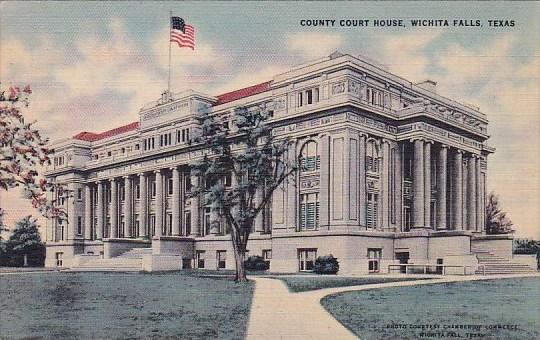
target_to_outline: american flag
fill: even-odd
[[[170,42],[176,42],[180,48],[185,47],[191,48],[193,50],[195,46],[194,34],[194,30],[193,26],[185,24],[185,22],[182,18],[173,16],[171,19],[171,23]]]

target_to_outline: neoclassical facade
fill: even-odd
[[[136,122],[101,133],[82,132],[54,145],[54,161],[45,174],[48,178],[67,187],[70,194],[64,199],[52,193],[51,199],[67,210],[67,220],[49,219],[47,227],[47,266],[86,267],[123,263],[149,270],[192,268],[235,268],[228,231],[201,198],[190,195],[190,190],[205,180],[190,174],[190,163],[202,156],[201,147],[189,142],[196,125],[194,114],[206,106],[233,129],[232,110],[240,106],[255,108],[263,104],[269,109],[275,138],[288,137],[295,141],[288,151],[288,157],[300,159],[300,170],[274,193],[271,204],[257,219],[248,246],[249,254],[264,256],[274,272],[293,272],[311,269],[316,256],[332,254],[339,259],[342,273],[386,272],[398,263],[450,266],[470,266],[469,271],[478,263],[474,251],[493,248],[502,255],[508,256],[508,243],[492,239],[484,233],[487,157],[495,150],[487,145],[487,118],[478,108],[437,95],[435,82],[429,80],[415,84],[391,73],[370,60],[336,52],[328,57],[296,67],[264,83],[216,96],[189,90],[175,95],[164,93],[161,99],[142,108]],[[223,178],[225,186],[235,185],[230,178]]]

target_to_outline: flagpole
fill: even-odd
[[[172,21],[171,23],[172,17],[172,10],[170,11],[169,22],[169,30],[170,28],[169,37],[169,55],[168,74],[168,88],[167,90],[170,95],[171,76],[171,43],[170,39],[172,31]]]

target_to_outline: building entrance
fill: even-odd
[[[399,264],[407,264],[409,259],[409,252],[397,252],[395,253],[395,257],[398,261],[399,259]],[[402,273],[406,273],[406,266],[400,266],[400,272]]]

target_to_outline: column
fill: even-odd
[[[133,221],[133,207],[132,186],[131,178],[125,175],[124,180],[124,192],[125,196],[124,207],[124,219],[125,227],[124,234],[125,238],[131,238],[133,234],[132,235]]]
[[[389,141],[383,139],[382,146],[381,179],[381,191],[379,197],[381,202],[379,210],[382,218],[382,222],[379,226],[383,229],[386,229],[390,227],[389,212],[390,212],[389,197],[389,172],[390,148]]]
[[[180,196],[181,196],[180,181],[180,172],[177,166],[172,169],[173,192],[172,199],[172,236],[180,236],[180,205],[181,201]]]
[[[425,153],[424,156],[424,225],[428,228],[432,228],[431,223],[431,143],[426,141],[424,148]]]
[[[111,186],[111,195],[110,216],[111,224],[109,237],[112,238],[117,238],[118,236],[118,198],[117,183],[115,179],[114,178],[110,180]]]
[[[200,195],[194,195],[191,199],[190,211],[191,210],[191,236],[195,237],[196,236],[200,236],[200,213],[199,215]],[[195,175],[191,175],[191,179],[192,191],[198,189],[199,185],[199,177]]]
[[[319,202],[320,200],[319,224],[321,228],[328,228],[329,224],[329,219],[330,194],[329,190],[330,186],[330,146],[329,141],[330,137],[327,135],[322,135],[319,142],[320,148],[320,181]],[[281,189],[277,188],[276,192]]]
[[[453,209],[452,215],[454,223],[453,230],[463,230],[463,199],[462,184],[463,180],[462,165],[463,162],[462,157],[462,150],[456,150],[454,156],[454,168],[453,203],[452,207]]]
[[[447,181],[447,145],[441,145],[439,151],[438,159],[437,180],[437,224],[436,228],[440,230],[447,229],[446,195]]]
[[[78,187],[76,186],[79,184],[68,184],[67,188],[69,190],[67,194],[66,200],[67,220],[68,218],[67,225],[67,229],[65,235],[67,240],[73,240],[79,238],[77,234],[77,230],[78,226],[77,216],[75,207],[76,203],[76,196]]]
[[[362,228],[366,228],[366,202],[367,198],[366,191],[366,139],[366,135],[362,134],[360,135],[359,152],[359,169],[358,167],[359,175],[359,223]]]
[[[297,174],[293,173],[285,180],[287,191],[287,204],[286,208],[287,212],[286,217],[286,227],[291,230],[295,231],[297,227],[297,211],[298,209],[296,180]],[[296,164],[297,160],[296,142],[290,144],[287,154],[289,164]]]
[[[255,219],[254,224],[254,228],[255,232],[259,233],[263,233],[264,232],[263,223],[263,211],[261,210]],[[254,206],[255,209],[261,204],[263,197],[262,189],[258,188],[255,193]]]
[[[85,186],[85,214],[84,218],[85,226],[84,238],[89,240],[93,240],[92,229],[92,192],[91,187],[89,183],[88,182]]]
[[[96,238],[100,241],[103,237],[104,223],[104,184],[102,181],[98,181],[100,182],[97,182],[97,194],[96,211],[97,217],[96,234]]]
[[[164,198],[163,193],[164,195],[163,184],[163,175],[159,169],[155,173],[156,188],[155,207],[155,237],[161,237],[163,233],[162,234],[164,215]]]
[[[475,158],[476,162],[476,183],[477,205],[477,225],[476,232],[482,232],[484,228],[484,214],[485,210],[484,201],[483,182],[481,168],[481,161],[480,157]]]
[[[402,162],[401,145],[398,143],[395,150],[395,167],[394,171],[395,181],[395,211],[396,231],[403,231],[402,224],[402,205],[403,207],[402,200]]]
[[[139,212],[139,238],[148,238],[149,234],[147,225],[148,219],[148,197],[147,182],[147,178],[145,173],[141,173],[139,176],[139,182],[140,198],[139,205],[140,203]]]
[[[476,206],[477,202],[476,191],[476,155],[470,155],[468,159],[468,163],[467,186],[467,229],[470,230],[476,231],[477,226],[476,223]]]
[[[413,216],[414,220],[413,225],[414,228],[420,228],[424,227],[424,207],[425,209],[424,202],[425,189],[424,184],[424,141],[419,139],[414,140],[414,148],[413,191]]]

